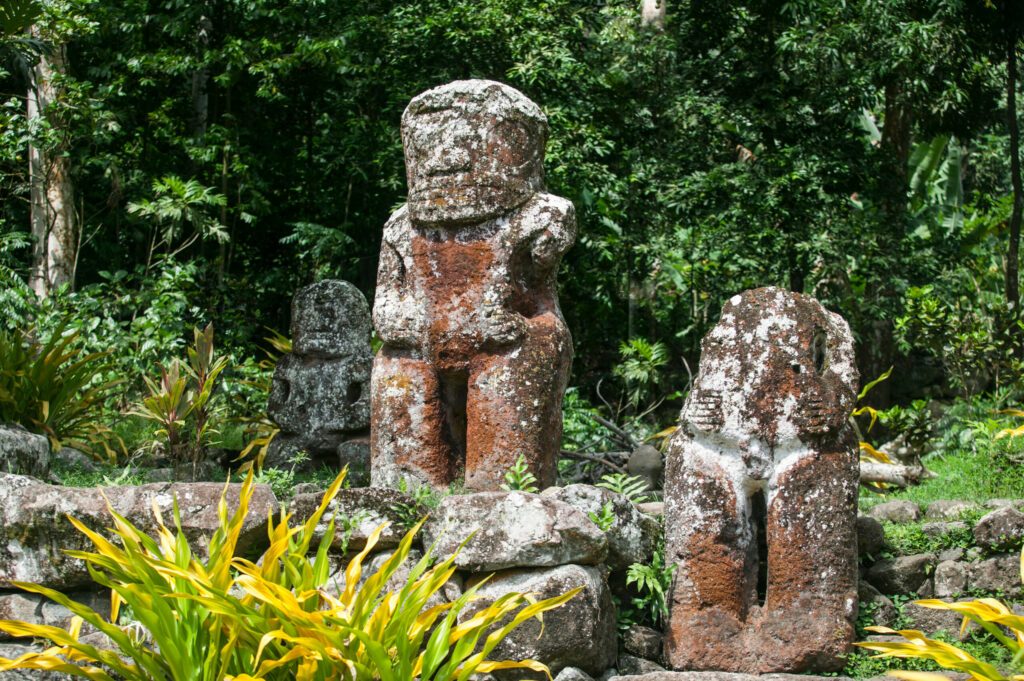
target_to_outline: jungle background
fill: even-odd
[[[950,409],[991,436],[1006,426],[1020,393],[1022,340],[1018,267],[1022,197],[1019,162],[1018,59],[1024,16],[1013,0],[616,1],[282,0],[4,0],[0,10],[0,303],[8,346],[40,347],[63,336],[97,365],[82,387],[119,386],[93,402],[95,417],[124,439],[123,453],[142,448],[158,428],[137,409],[173,358],[184,358],[195,328],[212,323],[225,365],[217,393],[224,424],[208,443],[239,451],[266,395],[268,336],[287,334],[290,297],[299,287],[328,276],[353,282],[372,299],[382,224],[405,197],[399,118],[412,95],[455,78],[492,78],[511,84],[540,104],[552,125],[546,164],[549,190],[575,203],[581,235],[561,267],[561,303],[577,348],[566,412],[567,449],[621,449],[630,443],[599,422],[615,423],[637,443],[673,423],[698,361],[700,339],[716,320],[723,300],[746,288],[773,284],[812,294],[848,319],[856,336],[863,384],[892,368],[891,378],[874,386],[864,403],[884,410],[873,437],[877,445],[902,432],[929,451],[940,434],[960,448],[980,431],[939,425]],[[9,400],[3,420],[20,420]]]

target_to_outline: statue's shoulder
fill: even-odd
[[[388,243],[395,244],[408,240],[411,232],[411,223],[409,218],[407,205],[403,203],[389,218],[385,224],[383,232],[383,240]]]
[[[571,229],[575,227],[575,208],[571,201],[562,197],[542,192],[538,192],[521,208],[520,217],[525,232],[531,232],[544,229],[549,229],[554,225],[564,225]]]

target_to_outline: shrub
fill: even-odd
[[[188,364],[175,360],[166,367],[161,367],[161,376],[158,382],[145,379],[150,393],[132,413],[157,424],[156,434],[166,440],[167,453],[176,464],[191,463],[194,471],[205,458],[206,450],[217,430],[216,425],[218,410],[212,405],[218,377],[228,364],[227,358],[214,356],[213,327],[210,323],[204,330],[194,329],[194,345],[188,349]]]
[[[466,679],[472,674],[516,667],[549,674],[545,666],[535,661],[493,661],[486,659],[495,646],[518,625],[564,603],[579,590],[538,602],[525,594],[511,593],[458,622],[459,615],[475,598],[475,586],[455,602],[427,607],[427,601],[453,576],[455,555],[434,565],[431,550],[414,566],[400,591],[386,591],[385,585],[408,556],[421,522],[406,534],[392,556],[363,582],[363,565],[386,526],[378,528],[344,570],[344,584],[329,588],[329,550],[336,525],[332,518],[312,559],[308,556],[316,530],[343,481],[344,473],[333,482],[315,513],[301,526],[291,527],[286,512],[267,529],[271,545],[256,563],[236,555],[236,546],[255,486],[251,472],[242,486],[237,510],[230,516],[223,494],[218,510],[220,525],[210,541],[208,560],[194,554],[181,531],[175,504],[175,531],[170,530],[156,511],[157,539],[150,538],[111,509],[117,544],[72,519],[73,524],[93,542],[94,552],[69,552],[87,563],[96,582],[112,590],[114,604],[111,620],[53,590],[19,582],[18,587],[47,597],[69,608],[76,616],[69,629],[0,620],[0,630],[17,637],[30,636],[49,640],[54,647],[11,660],[0,658],[0,670],[25,669],[57,671],[98,681],[111,681],[114,675],[127,680],[220,681],[226,679],[328,679],[396,681]],[[117,650],[103,649],[78,640],[83,621],[110,637]],[[139,627],[117,625],[120,606],[127,604]]]
[[[114,461],[123,446],[111,430],[100,423],[104,402],[119,381],[103,381],[99,378],[109,367],[109,354],[105,352],[84,353],[79,349],[77,332],[63,334],[61,326],[46,343],[37,342],[30,330],[0,331],[0,422],[17,423],[33,432],[46,435],[55,449],[67,445]]]
[[[969,674],[979,681],[1007,681],[1019,679],[1019,675],[1006,675],[994,664],[978,657],[952,643],[930,638],[918,630],[894,630],[887,627],[867,627],[867,631],[888,635],[901,635],[906,641],[860,642],[855,645],[880,653],[876,658],[891,657],[930,660],[944,668]],[[973,621],[1005,648],[1011,657],[1010,666],[1015,670],[1020,670],[1024,661],[1024,617],[1017,615],[1004,603],[992,598],[983,598],[971,601],[950,603],[935,599],[917,600],[915,604],[928,608],[955,611],[963,616],[962,632]],[[887,674],[910,681],[936,681],[948,677],[932,673],[891,669]],[[1021,558],[1021,576],[1024,581],[1024,552]]]

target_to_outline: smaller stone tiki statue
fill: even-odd
[[[721,319],[703,340],[699,371],[667,453],[666,510],[667,559],[678,565],[671,592],[669,625],[665,643],[666,659],[674,669],[758,673],[838,670],[853,638],[857,603],[856,509],[858,485],[858,444],[847,421],[856,398],[858,375],[854,362],[853,338],[845,321],[812,298],[775,288],[762,288],[734,296],[723,308]]]
[[[268,414],[282,430],[272,442],[264,465],[279,467],[291,466],[296,454],[305,452],[309,464],[352,465],[354,480],[366,472],[365,447],[352,446],[369,425],[370,399],[368,386],[372,364],[369,307],[363,294],[352,284],[337,280],[325,280],[301,289],[293,299],[291,324],[292,352],[281,358],[276,366],[268,402]]]
[[[560,260],[576,238],[573,204],[543,191],[543,160],[547,129],[546,117],[533,102],[511,87],[490,80],[457,81],[425,92],[412,99],[401,120],[408,184],[408,203],[392,215],[384,228],[373,317],[383,345],[374,362],[372,385],[372,485],[391,486],[403,479],[440,488],[464,478],[467,489],[498,489],[508,468],[522,455],[542,486],[553,483],[561,435],[561,405],[572,359],[571,339],[557,303],[556,275]]]

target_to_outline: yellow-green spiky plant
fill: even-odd
[[[919,630],[894,630],[887,627],[876,626],[866,628],[875,633],[903,636],[904,641],[862,642],[855,645],[880,653],[879,658],[890,657],[928,659],[944,668],[969,674],[978,681],[1024,681],[1024,674],[1005,674],[993,664],[977,658],[952,644],[929,638]],[[991,635],[1012,653],[1011,668],[1021,670],[1024,663],[1024,617],[1019,616],[1003,603],[995,599],[983,598],[967,602],[949,603],[935,599],[917,600],[916,604],[927,608],[949,610],[963,614],[961,635],[973,621]],[[948,676],[932,673],[890,669],[886,674],[910,681],[948,681]],[[1021,577],[1024,582],[1024,551],[1021,557]]]
[[[406,534],[391,557],[363,582],[363,563],[378,542],[385,526],[378,528],[346,568],[342,586],[330,588],[328,551],[335,532],[332,518],[313,558],[308,557],[315,532],[342,483],[344,473],[333,482],[315,513],[304,524],[291,528],[286,512],[268,526],[270,546],[256,563],[235,554],[254,489],[252,474],[243,482],[236,511],[230,516],[224,493],[218,509],[220,524],[210,543],[208,560],[194,554],[183,534],[175,506],[175,532],[165,526],[156,507],[157,539],[150,538],[111,509],[115,542],[71,519],[93,543],[95,551],[71,553],[85,561],[95,581],[113,590],[111,620],[51,589],[19,582],[18,587],[47,597],[69,608],[75,616],[69,629],[0,620],[0,630],[14,636],[48,639],[54,646],[10,660],[0,658],[0,670],[31,669],[63,672],[97,681],[112,681],[115,676],[131,681],[251,681],[255,679],[423,681],[465,680],[472,674],[519,667],[551,676],[539,661],[494,661],[486,659],[501,640],[523,622],[570,600],[579,590],[538,602],[528,594],[509,593],[471,613],[463,611],[476,600],[476,586],[453,602],[428,606],[428,602],[454,574],[455,555],[434,565],[430,550],[412,569],[403,587],[395,593],[385,586],[408,556],[422,521]],[[115,649],[104,649],[80,641],[79,635],[84,621],[108,636]],[[116,624],[122,605],[127,605],[140,627]]]

